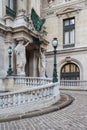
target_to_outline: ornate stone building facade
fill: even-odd
[[[57,57],[57,64],[58,78],[64,80],[70,79],[75,80],[87,80],[87,72],[86,68],[87,64],[86,57],[87,59],[87,35],[86,37],[87,31],[87,19],[86,15],[87,11],[87,0],[1,0],[0,7],[0,76],[4,76],[7,75],[8,65],[9,59],[8,55],[8,51],[7,51],[9,46],[12,46],[13,50],[12,61],[12,67],[14,71],[14,76],[15,74],[19,75],[22,74],[28,76],[44,76],[46,70],[46,74],[48,77],[52,77],[53,71],[53,53],[52,40],[55,36],[58,40]],[[32,6],[39,16],[46,19],[45,25],[40,32],[36,31],[31,19],[31,14]],[[17,63],[17,56],[19,57],[20,53],[24,52],[25,56],[22,55],[23,59],[25,59],[23,63],[21,61],[22,57],[21,59],[20,57]],[[46,51],[47,49],[46,56],[46,65],[42,63],[45,63],[45,59],[44,55],[40,55]],[[18,62],[22,64],[22,66],[18,68]],[[43,71],[42,73],[42,71],[44,67],[47,69]],[[23,52],[20,48],[24,49],[24,51]],[[20,42],[21,44],[21,48],[20,47]],[[41,58],[44,57],[44,59]],[[23,48],[22,47],[23,44]]]
[[[58,40],[57,57],[57,64],[58,78],[62,80],[87,80],[87,57],[87,16],[86,18],[87,10],[87,0],[54,0],[51,4],[46,0],[42,1],[42,8],[41,12],[42,16],[46,18],[46,25],[48,34],[47,36],[48,40],[50,43],[47,50],[46,57],[46,73],[48,77],[52,77],[53,69],[53,53],[52,40],[55,36]]]
[[[6,76],[9,65],[9,61],[8,50],[9,46],[11,46],[13,51],[12,54],[12,60],[11,58],[12,64],[12,66],[14,73],[12,74],[17,75],[36,76],[40,76],[40,75],[44,76],[45,74],[45,69],[41,74],[42,67],[44,66],[41,66],[42,59],[40,55],[44,52],[40,50],[46,50],[48,43],[45,36],[46,32],[45,28],[46,27],[42,26],[40,31],[35,30],[35,28],[31,19],[31,9],[34,8],[34,11],[35,9],[37,15],[40,17],[40,0],[1,0],[0,3],[1,3],[0,6],[0,76]]]

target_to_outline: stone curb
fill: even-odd
[[[11,121],[16,120],[27,118],[34,117],[35,116],[39,116],[44,114],[48,114],[48,113],[63,109],[64,108],[71,104],[74,100],[74,98],[67,94],[61,93],[60,98],[60,100],[55,104],[47,108],[42,109],[35,111],[24,113],[20,115],[12,115],[5,118],[4,116],[4,118],[0,118],[0,123],[3,122]]]

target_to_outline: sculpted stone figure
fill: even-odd
[[[26,53],[25,48],[29,43],[29,42],[25,44],[24,45],[24,41],[19,41],[18,45],[15,47],[16,59],[16,65],[17,71],[17,75],[25,75],[25,71],[26,57]]]
[[[39,68],[39,76],[41,77],[45,77],[45,51],[42,47],[40,50],[40,58],[39,65],[40,63]]]

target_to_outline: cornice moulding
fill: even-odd
[[[64,9],[71,8],[71,9],[74,9],[72,12],[78,11],[81,10],[85,8],[85,6],[83,7],[83,5],[79,5],[80,4],[86,1],[84,0],[71,1],[67,3],[64,2],[53,6],[53,7],[50,8],[45,8],[41,10],[42,15],[46,17],[49,17],[49,15],[48,14],[52,15],[59,14],[59,12],[60,10],[63,11]],[[52,14],[50,12],[52,12]],[[61,14],[62,12],[60,13]],[[78,5],[79,5],[79,6]]]
[[[78,12],[84,8],[77,6],[72,6],[70,7],[66,7],[62,9],[58,10],[58,13],[56,13],[56,16],[67,14],[67,13]]]
[[[84,51],[85,52],[87,52],[87,47],[80,47],[82,48],[79,47],[77,48],[75,48],[63,50],[57,50],[57,54],[63,54],[64,55],[65,53],[69,54],[67,53],[76,53],[80,52],[80,53]],[[54,54],[53,51],[48,51],[47,53],[46,51],[46,56],[53,55]]]

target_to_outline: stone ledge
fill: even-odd
[[[15,115],[13,115],[1,118],[0,117],[0,122],[4,122],[8,121],[17,120],[25,118],[30,118],[31,117],[38,116],[52,112],[59,110],[66,107],[72,103],[74,99],[74,98],[67,94],[62,93],[60,96],[60,100],[58,100],[58,102],[53,105],[52,105],[49,107],[42,109],[30,112],[28,112],[21,114],[17,115],[19,114]]]

